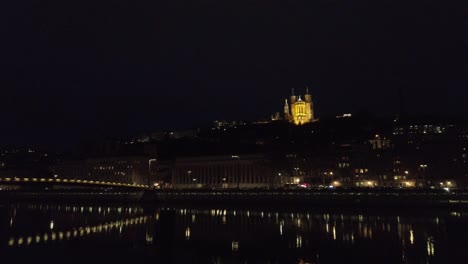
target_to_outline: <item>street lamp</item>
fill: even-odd
[[[326,176],[331,176],[331,183],[335,182],[334,181],[334,173],[330,171],[331,172],[324,172],[323,174]],[[325,176],[323,179],[323,183],[324,185],[326,184],[325,181]]]
[[[154,168],[153,169],[152,163],[158,161],[155,159],[149,159],[148,162],[148,176],[146,180],[147,184],[149,185],[151,182],[152,176],[152,172]],[[158,176],[159,175],[156,175],[156,179]],[[156,180],[158,180],[157,178]],[[155,182],[154,184],[156,184]]]
[[[230,156],[234,159],[235,157],[237,160],[237,169],[238,167],[237,176],[237,189],[241,188],[240,187],[240,166],[239,162],[240,156],[236,155],[234,155]]]
[[[187,178],[190,179],[191,177],[192,170],[191,172],[191,170],[187,170]],[[192,180],[195,185],[196,180],[194,177]]]
[[[300,181],[300,176],[299,178],[300,173],[299,172],[300,168],[299,167],[295,167],[294,170],[293,176],[291,180],[291,184],[298,184]]]
[[[423,177],[421,177],[423,182],[421,183],[416,182],[416,185],[417,187],[422,185],[426,185],[427,181],[426,176],[426,170],[428,166],[427,164],[420,164],[420,171],[422,171],[421,176]],[[417,178],[416,180],[418,180]]]

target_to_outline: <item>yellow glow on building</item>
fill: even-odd
[[[237,241],[232,241],[231,246],[233,252],[235,252],[239,251],[239,242]]]
[[[186,240],[189,240],[191,235],[190,227],[187,227],[185,231],[185,234]]]
[[[300,96],[294,95],[294,89],[291,94],[290,99],[289,105],[287,98],[285,101],[284,111],[285,119],[286,120],[297,125],[309,123],[315,121],[314,112],[314,108],[311,93],[310,95],[307,88],[306,95],[305,93],[303,101]]]
[[[342,184],[338,181],[335,181],[331,184],[335,187],[340,187],[341,185]]]

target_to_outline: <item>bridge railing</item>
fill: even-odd
[[[74,179],[56,178],[33,178],[23,177],[25,178],[17,177],[5,177],[0,179],[0,184],[3,183],[13,184],[16,183],[49,183],[54,184],[61,183],[59,184],[82,185],[104,186],[117,187],[130,187],[135,188],[148,189],[152,187],[149,185],[139,184],[135,184],[116,182],[105,181],[89,180]]]

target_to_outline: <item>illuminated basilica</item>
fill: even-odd
[[[314,108],[311,93],[310,95],[307,88],[306,92],[304,96],[304,100],[302,100],[300,95],[298,96],[294,95],[294,88],[290,97],[290,102],[285,98],[284,113],[284,119],[294,124],[299,125],[312,122],[316,120],[314,116]]]

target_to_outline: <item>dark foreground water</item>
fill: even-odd
[[[8,205],[0,205],[0,248],[2,255],[11,258],[35,258],[45,260],[70,260],[82,258],[90,260],[94,257],[102,257],[110,261],[127,259],[142,260],[147,263],[356,263],[465,263],[468,249],[468,213],[461,211],[419,211],[327,209],[321,208],[284,208],[280,209],[207,207],[203,208],[176,207],[144,208],[140,206],[117,205],[101,206],[16,203]]]

